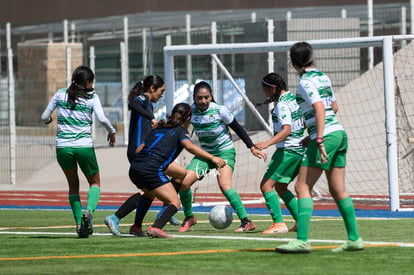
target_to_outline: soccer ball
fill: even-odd
[[[223,205],[219,205],[221,206],[216,206],[210,210],[209,215],[209,221],[212,226],[217,229],[224,229],[231,225],[233,218],[232,210],[230,208]]]

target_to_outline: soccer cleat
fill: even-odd
[[[76,231],[79,238],[88,238],[89,234],[88,235],[85,229],[85,225],[84,227],[83,221],[81,221],[81,224],[77,224],[76,227]]]
[[[242,220],[241,225],[239,228],[234,231],[235,232],[243,232],[254,231],[255,229],[255,225],[251,220],[245,219],[246,220]]]
[[[143,230],[142,232],[142,228],[137,226],[135,224],[131,226],[129,232],[132,235],[139,237],[147,237],[147,235]]]
[[[297,232],[297,222],[295,222],[294,226],[287,231],[289,232]]]
[[[105,224],[113,235],[120,236],[122,236],[122,234],[119,230],[119,218],[112,214],[112,215],[105,217],[104,222]]]
[[[93,218],[91,213],[90,210],[84,210],[82,214],[82,221],[81,225],[84,224],[85,231],[86,231],[88,235],[92,235],[93,233],[93,221],[92,223]]]
[[[166,233],[161,229],[152,227],[153,226],[149,226],[147,230],[148,237],[149,236],[153,238],[174,238],[174,237],[169,235]]]
[[[177,226],[181,224],[180,220],[179,220],[173,216],[172,216],[170,220],[169,221],[171,225]]]
[[[288,229],[285,223],[273,223],[268,229],[262,232],[262,234],[279,234],[288,233]]]
[[[196,224],[197,222],[196,218],[192,215],[191,217],[185,217],[185,218],[178,231],[181,232],[187,232],[190,228],[192,226]]]
[[[288,244],[281,245],[276,247],[276,252],[285,253],[310,253],[311,251],[311,246],[309,242],[301,241],[303,240],[296,240],[298,239],[290,241]]]
[[[358,239],[354,241],[348,240],[337,248],[332,249],[332,252],[352,251],[359,251],[364,250],[364,244],[362,238],[358,238]]]

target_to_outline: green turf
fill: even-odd
[[[251,216],[257,225],[257,231],[252,233],[234,233],[239,221],[234,221],[230,227],[224,230],[213,229],[208,223],[206,214],[196,214],[199,221],[190,232],[178,233],[176,226],[167,225],[164,231],[177,237],[173,239],[158,239],[127,237],[116,237],[109,235],[102,221],[110,212],[98,210],[94,215],[95,234],[87,239],[78,239],[74,231],[73,220],[71,211],[21,210],[0,210],[0,274],[197,274],[369,274],[412,274],[414,251],[412,235],[413,219],[394,219],[380,220],[360,219],[359,224],[361,234],[365,241],[380,245],[368,245],[365,251],[357,252],[333,253],[329,250],[345,237],[343,222],[337,218],[312,220],[310,239],[317,240],[312,242],[313,251],[309,254],[298,255],[274,253],[274,247],[295,237],[295,233],[267,236],[259,233],[271,224],[269,216]],[[127,232],[134,215],[130,215],[122,221],[121,232]],[[150,212],[144,222],[152,222],[156,213]],[[410,243],[409,247],[394,246],[390,243]],[[286,218],[288,226],[294,225],[290,218]],[[243,239],[220,239],[224,237],[237,237]],[[44,234],[50,231],[57,234]],[[20,232],[25,234],[16,234],[11,232]],[[175,217],[182,218],[180,213]]]

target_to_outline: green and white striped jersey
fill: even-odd
[[[57,148],[66,147],[93,147],[92,133],[92,123],[93,113],[94,111],[98,119],[105,127],[109,133],[115,133],[115,130],[108,119],[105,117],[100,100],[97,94],[94,94],[91,99],[87,99],[79,98],[74,110],[70,110],[71,106],[67,101],[66,87],[57,91],[53,96],[41,117],[43,121],[46,121],[57,107],[57,129],[56,146]]]
[[[316,138],[316,123],[314,110],[312,106],[315,102],[322,101],[325,107],[325,122],[324,135],[339,130],[344,130],[332,109],[332,102],[336,101],[330,78],[322,72],[314,68],[306,71],[300,78],[296,94],[296,100],[303,111],[304,116],[307,129],[312,139]]]
[[[230,133],[227,125],[231,123],[234,119],[233,115],[225,106],[219,105],[211,101],[208,109],[202,112],[197,108],[195,104],[192,105],[192,112],[193,110],[191,121],[195,132],[200,142],[200,146],[205,150],[211,153],[217,153],[221,151],[234,148]]]
[[[302,111],[296,101],[295,96],[289,90],[279,97],[273,110],[272,115],[274,134],[275,135],[281,131],[283,125],[291,125],[291,134],[284,140],[276,144],[276,148],[296,149],[300,152],[304,152],[304,148],[300,146],[300,142],[304,137],[304,126],[302,114]]]

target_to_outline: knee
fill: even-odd
[[[261,186],[260,184],[260,189],[263,195],[264,194],[268,192],[273,190],[274,186],[275,185],[271,182],[267,181],[262,181]]]
[[[177,211],[180,209],[181,205],[180,200],[177,200],[177,202],[171,204],[174,205],[176,207]]]
[[[300,197],[310,196],[311,195],[311,191],[309,187],[306,183],[297,182],[295,185],[295,191],[298,195]]]

